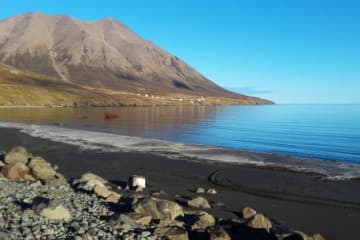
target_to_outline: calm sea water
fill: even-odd
[[[206,106],[182,107],[150,107],[140,108],[94,109],[0,109],[0,121],[7,121],[31,124],[57,126],[123,135],[159,139],[194,144],[217,146],[233,149],[239,149],[306,157],[353,163],[360,163],[360,105],[270,105],[262,106],[232,106],[210,107]],[[104,114],[109,112],[119,116],[115,119],[105,119]]]

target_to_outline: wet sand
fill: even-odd
[[[115,183],[120,184],[127,180],[127,177],[133,174],[141,174],[147,177],[151,189],[162,189],[172,195],[189,196],[195,195],[192,190],[197,187],[214,187],[220,192],[216,195],[206,197],[211,201],[224,204],[224,207],[218,207],[211,210],[214,215],[225,217],[235,217],[246,206],[250,206],[267,215],[274,221],[294,229],[298,229],[307,233],[321,233],[329,240],[358,240],[360,236],[360,180],[332,181],[327,181],[316,175],[292,172],[281,169],[274,169],[199,161],[186,161],[170,159],[149,154],[133,153],[105,153],[93,151],[83,151],[74,146],[54,142],[31,137],[16,130],[0,128],[0,150],[7,150],[16,145],[21,145],[29,149],[29,151],[44,157],[50,162],[59,166],[59,171],[69,178],[77,177],[83,173],[89,171],[104,177]]]

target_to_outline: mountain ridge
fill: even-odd
[[[163,95],[181,95],[222,97],[246,99],[251,97],[231,92],[222,88],[209,80],[179,58],[166,51],[149,41],[142,38],[120,22],[108,17],[93,21],[83,21],[64,15],[48,15],[41,13],[28,13],[0,20],[0,62],[24,70],[46,75],[84,86],[137,93],[145,93]],[[270,101],[258,99],[258,103],[270,103]]]

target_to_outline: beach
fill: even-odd
[[[114,152],[104,152],[92,150],[82,150],[75,146],[32,137],[13,129],[0,128],[0,150],[8,150],[14,146],[20,145],[25,147],[32,153],[43,157],[49,162],[58,166],[61,173],[68,179],[76,178],[86,172],[92,172],[101,176],[115,184],[122,185],[132,174],[138,174],[146,177],[150,190],[163,190],[174,196],[191,197],[195,195],[193,191],[196,187],[215,188],[219,194],[207,196],[208,200],[217,204],[219,206],[208,211],[217,217],[233,218],[240,214],[243,207],[249,206],[263,213],[276,223],[311,234],[320,233],[327,239],[342,239],[355,240],[359,238],[360,232],[358,225],[360,217],[360,180],[355,179],[338,181],[326,180],[321,175],[291,171],[285,169],[203,161],[196,159],[177,160],[148,153]]]

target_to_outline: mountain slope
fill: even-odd
[[[262,100],[254,98],[242,99],[211,97],[207,97],[205,101],[199,102],[195,99],[191,97],[179,99],[162,96],[146,96],[127,92],[111,91],[110,90],[85,87],[79,85],[71,82],[66,82],[54,77],[43,75],[28,71],[23,71],[7,65],[0,64],[0,106],[91,106],[142,106],[165,105],[182,105],[205,104],[209,105],[218,104],[260,104]]]
[[[31,13],[10,18],[0,21],[0,61],[20,69],[27,70],[61,79],[65,82],[70,82],[85,86],[137,93],[146,93],[163,95],[180,94],[196,96],[209,96],[248,99],[249,97],[230,92],[218,86],[207,79],[184,62],[148,41],[142,39],[122,24],[109,18],[98,21],[81,21],[65,16],[51,16],[38,13]],[[270,103],[264,100],[263,103]]]

